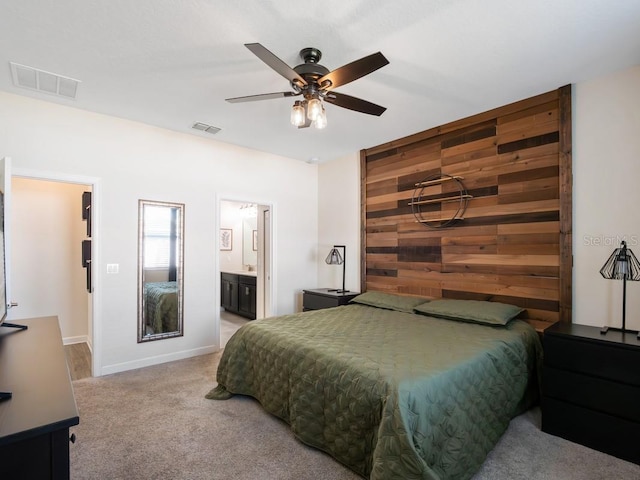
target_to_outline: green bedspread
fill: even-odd
[[[362,476],[373,479],[468,479],[475,473],[506,428],[511,418],[530,406],[537,396],[537,371],[541,348],[536,332],[526,323],[515,320],[506,327],[492,327],[387,310],[361,305],[339,307],[259,320],[243,326],[227,343],[218,368],[217,385],[206,397],[223,400],[234,394],[250,395],[258,400],[267,411],[285,420],[301,441],[325,451]]]
[[[145,283],[143,293],[144,297],[145,319],[148,326],[152,329],[153,333],[160,333],[173,332],[179,330],[178,321],[178,303],[177,284],[174,280],[167,282],[163,282]]]

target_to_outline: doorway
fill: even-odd
[[[220,294],[220,346],[223,347],[236,330],[253,319],[264,318],[271,315],[272,284],[271,280],[272,248],[271,206],[251,201],[231,200],[221,200],[219,204],[220,208],[220,232],[218,262],[220,274],[218,280]],[[253,304],[247,309],[246,305],[247,301]]]
[[[100,346],[96,340],[96,263],[96,198],[97,179],[41,174],[14,169],[12,173],[12,295],[19,305],[12,313],[14,318],[24,318],[54,315],[58,316],[61,331],[69,361],[70,373],[74,379],[100,374],[98,351]],[[91,215],[85,214],[87,197],[91,197]],[[92,264],[92,268],[87,268],[87,259]]]

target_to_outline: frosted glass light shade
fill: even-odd
[[[317,116],[314,122],[315,127],[318,129],[322,129],[326,127],[327,125],[327,119],[326,114],[324,108],[322,108],[321,112]]]
[[[291,116],[291,124],[297,127],[299,127],[305,124],[305,114],[304,107],[302,106],[300,101],[296,101],[292,107]]]
[[[307,115],[310,120],[315,121],[317,117],[321,112],[323,107],[320,100],[316,98],[313,98],[308,101],[307,108]]]

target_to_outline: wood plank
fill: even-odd
[[[553,132],[540,134],[522,139],[511,141],[507,143],[502,143],[498,145],[498,154],[508,153],[531,148],[547,144],[556,143],[559,141],[559,133],[555,131]]]
[[[505,265],[483,264],[472,265],[470,264],[453,264],[443,263],[440,270],[444,273],[483,274],[492,274],[516,276],[523,278],[535,277],[537,276],[547,278],[558,278],[559,270],[559,266],[535,265]]]
[[[559,125],[556,118],[547,122],[538,124],[534,122],[529,126],[524,127],[520,129],[513,129],[495,136],[499,151],[502,145],[508,144],[532,138],[546,138],[548,134],[550,138],[556,138],[552,135],[558,132]]]
[[[498,225],[497,228],[497,233],[501,235],[520,234],[550,233],[559,233],[559,222],[539,222],[537,223],[510,224]]]
[[[554,277],[549,277],[534,275],[506,275],[497,273],[485,272],[442,272],[436,269],[440,265],[432,264],[398,263],[397,277],[401,280],[407,278],[422,278],[440,282],[446,281],[451,282],[489,283],[499,285],[509,285],[558,291],[559,281],[557,275]]]
[[[442,255],[443,263],[450,264],[458,264],[481,265],[485,264],[498,265],[540,266],[559,266],[559,257],[556,255],[540,255],[518,254],[505,255],[495,254],[469,254],[461,255]]]
[[[497,129],[505,128],[505,126],[524,118],[533,118],[541,116],[552,115],[559,117],[559,111],[558,98],[556,98],[549,102],[543,103],[508,114],[498,117],[497,122]]]
[[[497,284],[485,282],[476,283],[468,281],[459,282],[446,280],[441,283],[442,289],[454,291],[468,292],[485,294],[493,296],[497,295],[531,299],[537,299],[550,300],[554,301],[558,300],[558,289],[549,289],[535,288],[516,285],[502,284]]]
[[[461,155],[468,154],[475,151],[487,149],[493,149],[494,153],[496,153],[496,136],[480,139],[475,141],[458,145],[448,148],[443,148],[441,154],[443,160],[449,157],[458,157]]]
[[[481,217],[486,215],[497,216],[503,216],[521,213],[528,213],[554,211],[559,211],[559,199],[552,199],[529,202],[524,202],[508,204],[501,204],[478,207],[474,206],[471,201],[465,213],[465,218]]]
[[[503,204],[530,202],[544,200],[559,199],[559,187],[538,190],[502,195],[500,195],[498,203]]]
[[[496,235],[484,235],[462,236],[454,235],[456,236],[443,236],[441,243],[443,246],[478,246],[497,245],[498,240]]]
[[[560,152],[559,159],[560,167],[559,176],[561,209],[560,210],[560,255],[561,259],[560,270],[560,320],[569,324],[572,320],[572,266],[573,262],[572,245],[572,186],[573,182],[572,173],[572,130],[571,97],[571,84],[559,89],[560,131]]]
[[[377,182],[399,177],[418,174],[426,170],[438,168],[440,163],[439,156],[435,156],[434,158],[430,159],[422,157],[418,159],[420,161],[414,162],[410,162],[402,168],[395,169],[391,171],[382,170],[376,173],[367,173],[368,182]]]
[[[496,253],[501,254],[517,254],[525,250],[526,250],[528,254],[537,255],[559,255],[559,244],[519,244],[517,245],[496,245]]]
[[[525,319],[535,327],[537,331],[539,331],[547,328],[558,321],[559,321],[559,312],[557,312],[528,308],[521,317]]]
[[[393,155],[386,158],[382,161],[368,163],[368,169],[373,175],[381,173],[386,170],[390,172],[394,171],[393,166],[399,163],[401,167],[413,163],[420,163],[415,161],[420,158],[424,161],[429,161],[439,158],[441,149],[440,143],[436,138],[431,141],[423,144],[417,145],[409,150],[405,149],[400,149]]]
[[[548,177],[528,179],[523,181],[503,182],[498,185],[498,194],[502,196],[516,193],[529,192],[550,189],[559,190],[557,173],[556,175]],[[533,170],[538,171],[539,169]]]
[[[510,245],[523,245],[528,246],[534,244],[548,244],[557,246],[559,243],[559,236],[557,232],[539,233],[527,232],[529,233],[523,233],[501,234],[496,237],[497,244],[501,246]]]
[[[483,149],[475,149],[471,151],[465,151],[455,155],[452,154],[446,158],[442,158],[441,163],[442,167],[449,167],[453,168],[459,164],[463,164],[458,167],[467,170],[471,168],[476,169],[480,165],[479,161],[485,160],[485,162],[489,162],[493,159],[494,163],[497,159],[498,161],[497,150],[495,144]]]

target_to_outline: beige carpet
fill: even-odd
[[[98,378],[87,378],[73,382],[81,423],[70,430],[77,435],[77,442],[71,445],[71,480],[202,479],[353,480],[359,477],[323,453],[302,444],[294,438],[287,425],[263,411],[257,402],[249,398],[235,397],[226,401],[205,400],[204,396],[213,386],[219,354],[213,354]],[[567,480],[640,479],[640,466],[635,465],[543,433],[539,430],[539,410],[535,409],[515,419],[474,480]]]

